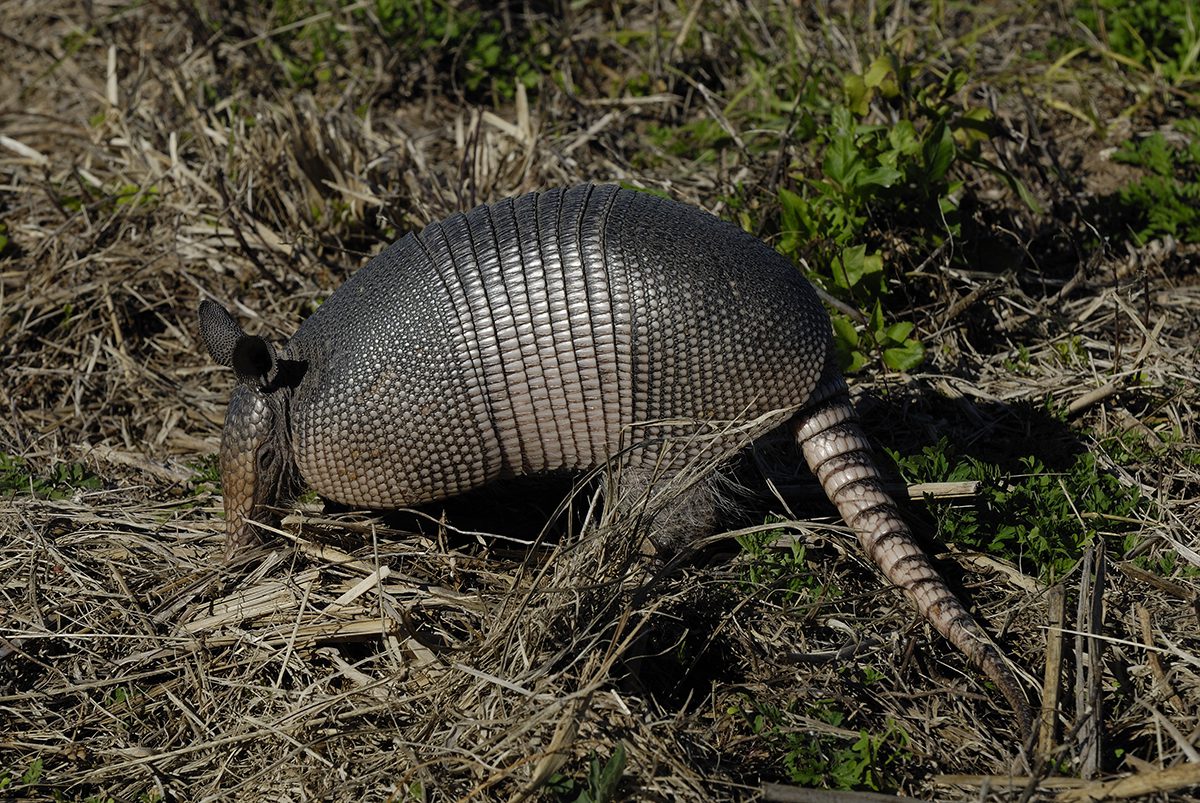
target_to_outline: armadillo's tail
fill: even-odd
[[[883,487],[867,441],[860,428],[843,379],[837,376],[824,379],[812,398],[816,401],[795,418],[794,433],[809,466],[849,526],[855,531],[864,550],[888,580],[904,590],[922,615],[996,684],[1018,716],[1023,739],[1028,740],[1034,723],[1022,689],[1000,652],[939,575],[901,517],[895,503]]]

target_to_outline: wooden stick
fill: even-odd
[[[1055,738],[1058,724],[1058,710],[1062,684],[1063,632],[1065,621],[1066,593],[1063,584],[1057,584],[1050,589],[1048,603],[1048,620],[1046,656],[1046,664],[1043,683],[1043,695],[1038,750],[1038,754],[1043,757],[1049,757],[1053,752],[1056,742]]]
[[[877,793],[836,790],[815,789],[771,783],[764,783],[762,787],[762,800],[780,803],[893,803],[897,801],[917,801],[917,798],[881,794]]]
[[[1178,712],[1183,713],[1187,710],[1183,701],[1171,685],[1161,660],[1155,649],[1152,624],[1149,610],[1140,604],[1135,606],[1135,610],[1141,632],[1143,643],[1149,648],[1146,653],[1146,659],[1156,683],[1164,697]]]
[[[1088,780],[1099,770],[1102,751],[1103,723],[1103,697],[1101,680],[1105,640],[1100,637],[1102,629],[1102,597],[1105,584],[1106,567],[1103,541],[1099,540],[1086,551],[1081,569],[1080,591],[1077,610],[1076,661],[1076,718],[1083,720],[1078,724],[1076,742],[1080,765],[1080,776]]]
[[[1124,387],[1124,382],[1111,381],[1099,387],[1085,393],[1078,397],[1068,405],[1067,412],[1068,417],[1072,417],[1084,411],[1090,407],[1120,392]]]
[[[1183,788],[1200,784],[1200,763],[1187,763],[1155,772],[1141,773],[1123,778],[1115,781],[1093,782],[1081,788],[1064,791],[1057,796],[1057,800],[1067,803],[1133,798],[1161,793],[1167,793]]]
[[[934,783],[946,786],[964,786],[981,787],[986,786],[994,790],[1005,790],[1022,789],[1035,781],[1038,788],[1048,789],[1063,788],[1073,789],[1085,787],[1089,783],[1076,778],[1060,777],[1049,777],[1036,779],[1029,776],[1009,775],[985,775],[945,774],[933,776]]]

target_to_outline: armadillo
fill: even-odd
[[[238,380],[228,406],[220,453],[226,520],[226,553],[232,557],[258,538],[253,522],[269,517],[269,507],[304,486],[345,505],[391,509],[447,498],[500,478],[603,466],[608,461],[667,469],[786,421],[824,489],[882,574],[905,592],[923,616],[999,686],[1027,734],[1032,723],[1020,685],[999,651],[932,566],[884,488],[831,351],[831,323],[813,288],[788,259],[744,231],[692,206],[638,191],[591,184],[522,195],[451,216],[388,246],[324,301],[281,348],[244,332],[226,308],[208,299],[200,305],[201,334],[214,360],[235,370]],[[735,421],[756,421],[758,430],[729,427]]]

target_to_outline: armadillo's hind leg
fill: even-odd
[[[848,525],[854,530],[865,552],[890,582],[902,588],[925,618],[994,682],[1017,714],[1023,736],[1028,737],[1033,726],[1030,711],[1020,685],[999,651],[942,579],[915,540],[909,527],[902,519],[894,501],[884,489],[868,443],[860,428],[841,375],[826,376],[814,393],[812,403],[794,419],[795,436],[810,467]]]

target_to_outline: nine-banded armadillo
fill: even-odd
[[[883,575],[906,592],[923,615],[996,683],[1029,731],[1030,717],[1020,687],[998,651],[933,568],[885,492],[830,351],[831,324],[813,289],[789,261],[751,235],[694,207],[618,187],[585,185],[522,196],[453,216],[393,243],[328,298],[278,352],[263,338],[245,335],[227,310],[207,299],[200,307],[201,332],[215,361],[234,368],[239,379],[228,408],[220,456],[229,555],[256,539],[252,520],[266,517],[266,507],[304,484],[341,504],[391,509],[452,496],[495,479],[552,470],[593,468],[615,458],[625,466],[670,469],[701,453],[737,445],[728,421],[755,420],[759,431],[788,419],[810,467]]]

